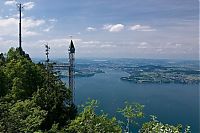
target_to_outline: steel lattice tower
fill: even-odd
[[[74,103],[75,99],[75,92],[74,94],[75,88],[75,79],[74,81],[75,75],[75,49],[72,39],[70,43],[69,50],[68,49],[69,53],[69,72],[68,70],[69,74],[69,87],[71,91],[72,96],[71,98],[71,102]]]

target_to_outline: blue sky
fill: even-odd
[[[91,57],[104,58],[156,58],[181,59],[199,59],[199,13],[199,0],[55,0],[34,0],[30,1],[24,0],[0,0],[0,52],[5,52],[11,47],[18,47],[18,15],[16,3],[20,2],[24,4],[22,25],[23,44],[23,49],[30,54],[31,57],[44,57],[44,45],[47,41],[51,48],[50,55],[53,58],[61,58],[66,57],[69,44],[70,36],[71,34],[75,43],[76,49],[76,56],[79,58]]]

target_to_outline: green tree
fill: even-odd
[[[68,124],[71,119],[74,119],[77,113],[77,109],[75,105],[70,101],[72,95],[69,89],[65,87],[65,85],[57,75],[56,77],[56,73],[52,71],[52,67],[51,63],[47,72],[44,68],[46,68],[40,64],[37,66],[40,66],[44,71],[42,71],[43,75],[45,75],[44,80],[43,88],[37,90],[37,91],[33,96],[33,100],[43,109],[47,111],[48,111],[47,117],[46,118],[42,125],[42,130],[47,129],[47,130],[51,129],[52,125],[56,123],[57,123],[59,128],[61,128],[67,124]]]
[[[182,131],[182,126],[183,125],[179,124],[177,126],[166,124],[162,124],[164,123],[159,122],[155,116],[151,116],[151,121],[147,122],[143,124],[141,130],[140,128],[139,133],[181,133]],[[188,125],[184,130],[183,132],[186,133],[191,133],[190,128]]]
[[[0,53],[0,97],[5,95],[7,92],[7,77],[4,72],[3,70],[5,63],[5,56],[4,58],[3,53]]]
[[[104,114],[97,115],[95,112],[95,108],[98,106],[98,102],[95,100],[89,100],[84,107],[82,112],[73,120],[72,121],[63,131],[65,132],[74,133],[121,133],[122,131],[120,127],[117,122],[116,118],[108,118],[108,116]]]
[[[25,57],[20,55],[18,51],[13,48],[11,48],[8,53],[7,56],[7,62],[3,68],[2,68],[4,72],[8,79],[7,78],[8,84],[8,88],[11,92],[13,95],[12,99],[18,100],[23,99],[29,98],[32,96],[33,92],[37,91],[38,88],[42,88],[42,87],[44,83],[44,79],[45,75],[42,73],[40,72],[42,71],[40,67],[35,64],[30,60],[29,60]]]
[[[50,129],[54,123],[58,123],[59,128],[63,127],[64,126],[69,123],[69,120],[74,119],[77,113],[77,109],[75,105],[74,104],[70,104],[66,102],[68,98],[68,93],[65,91],[60,89],[59,84],[56,88],[55,86],[52,88],[46,88],[38,89],[38,91],[34,94],[33,98],[34,102],[38,105],[44,110],[48,111],[45,121],[42,124],[42,129]]]
[[[2,132],[10,132],[14,133],[21,132],[33,132],[39,130],[41,126],[41,124],[45,119],[47,112],[43,110],[32,101],[30,100],[26,100],[24,101],[18,101],[12,105],[13,104],[4,104],[4,107],[7,108],[3,115],[4,115],[0,121],[1,125],[0,130]],[[2,103],[1,106],[2,108]]]
[[[42,87],[43,85],[44,79],[43,81],[44,76],[42,75],[41,74],[40,68],[28,60],[24,58],[25,59],[16,60],[18,61],[13,60],[10,62],[6,64],[6,67],[5,72],[8,76],[8,77],[12,83],[10,84],[14,85],[10,88],[16,87],[14,86],[18,84],[16,83],[15,85],[15,80],[21,81],[21,84],[18,89],[22,90],[24,91],[23,96],[24,94],[24,98],[30,97],[33,93],[33,92],[37,91],[37,89]]]
[[[4,65],[6,60],[3,54],[4,53],[0,53],[0,66]]]
[[[77,115],[77,108],[70,100],[72,96],[70,90],[66,88],[64,84],[56,74],[50,69],[46,70],[44,64],[37,64],[33,63],[27,54],[23,50],[11,48],[8,53],[6,58],[0,53],[0,132],[10,132],[14,133],[23,132],[36,132],[40,133],[44,132],[55,133],[59,132],[80,133],[119,133],[123,132],[115,117],[110,118],[105,113],[97,114],[96,115],[95,110],[98,106],[98,102],[95,100],[88,101],[83,107],[83,111]],[[144,106],[139,104],[130,104],[126,102],[124,108],[119,109],[119,112],[125,117],[127,121],[125,126],[126,132],[130,132],[130,125],[136,123],[136,119],[143,117],[143,111]],[[157,132],[182,132],[182,125],[175,126],[164,124],[158,121],[154,117],[151,121],[143,124],[139,132],[143,133],[148,132],[152,133]],[[190,128],[188,125],[183,132],[190,133]]]
[[[9,61],[14,59],[15,60],[22,58],[26,58],[27,60],[31,60],[31,59],[28,54],[25,53],[22,49],[18,48],[16,48],[16,49],[12,47],[13,48],[10,48],[7,54],[7,59],[5,60]]]
[[[25,53],[22,52],[18,49],[11,48],[7,54],[7,58],[5,64],[1,66],[0,73],[0,90],[1,94],[0,101],[0,132],[33,132],[37,131],[41,132],[55,129],[55,123],[59,129],[60,129],[68,124],[70,120],[75,118],[77,111],[76,106],[69,101],[71,97],[69,89],[67,89],[62,81],[55,74],[50,68],[48,72],[42,64],[38,65],[32,62]],[[7,81],[6,83],[3,81]]]
[[[124,118],[126,118],[127,122],[126,123],[125,132],[129,132],[128,133],[130,132],[130,128],[131,124],[137,124],[137,121],[136,123],[135,119],[140,118],[142,118],[144,115],[142,111],[143,111],[144,105],[141,105],[137,103],[131,103],[131,104],[127,102],[125,102],[125,107],[123,108],[118,109],[118,112],[121,113]]]
[[[0,67],[0,97],[5,95],[7,92],[8,88],[7,77],[3,71],[1,65]]]

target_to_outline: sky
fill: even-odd
[[[69,42],[72,37],[75,45],[77,58],[129,58],[164,59],[186,59],[199,60],[199,0],[29,0],[0,0],[0,52],[6,53],[10,47],[18,47],[18,20],[19,14],[17,6],[17,3],[23,3],[22,22],[22,48],[33,58],[41,58],[45,57],[45,48],[44,46],[47,42],[50,46],[50,58],[64,58],[68,57],[68,52]]]

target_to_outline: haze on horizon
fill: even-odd
[[[51,48],[50,55],[53,58],[63,58],[67,56],[68,49],[70,38],[72,34],[76,49],[76,57],[79,58],[131,58],[144,58],[159,59],[163,58],[174,59],[194,59],[199,60],[199,0],[128,0],[124,1],[118,0],[75,0],[59,0],[55,1],[43,0],[0,0],[0,52],[7,52],[10,47],[18,47],[18,11],[16,5],[17,1],[24,4],[22,25],[22,35],[23,37],[22,48],[34,58],[41,58],[45,56],[44,52],[45,50],[44,45],[47,41]]]

